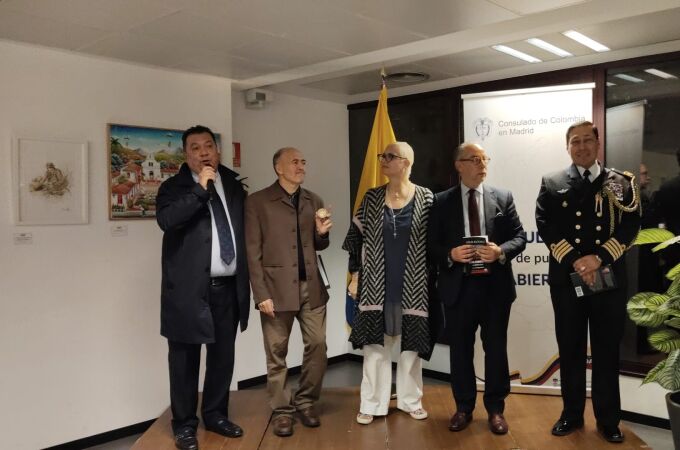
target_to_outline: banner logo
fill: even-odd
[[[479,118],[473,122],[473,126],[476,134],[482,141],[491,134],[492,122],[489,118]]]

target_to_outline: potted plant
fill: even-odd
[[[627,305],[627,311],[630,319],[638,325],[653,328],[648,337],[649,344],[656,349],[669,355],[649,371],[642,384],[656,382],[662,387],[670,391],[666,396],[666,400],[671,426],[675,448],[680,450],[680,331],[680,274],[680,264],[676,264],[665,276],[672,282],[669,287],[664,293],[648,292],[640,292],[631,297]],[[651,251],[656,252],[680,241],[680,236],[674,236],[672,232],[664,229],[645,229],[640,232],[633,245],[657,244]]]

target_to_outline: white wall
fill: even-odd
[[[224,142],[231,142],[231,88],[228,80],[143,67],[0,41],[0,216],[0,362],[2,368],[0,421],[3,425],[3,448],[36,449],[74,440],[158,417],[169,404],[166,343],[159,333],[160,259],[161,232],[154,220],[115,222],[108,221],[106,122],[176,128],[184,128],[200,122],[223,134]],[[11,139],[17,136],[89,141],[89,225],[13,226],[11,215]],[[13,245],[13,233],[32,232],[33,245]],[[111,237],[110,228],[115,223],[128,225],[127,237]]]
[[[233,140],[241,143],[242,168],[233,169],[248,177],[247,183],[251,193],[266,187],[275,181],[276,177],[272,167],[272,156],[277,149],[286,146],[292,146],[301,150],[307,161],[307,171],[304,187],[313,191],[322,197],[326,205],[332,206],[334,227],[331,231],[331,246],[321,253],[327,270],[331,286],[327,315],[327,340],[329,357],[345,354],[348,348],[344,316],[345,280],[347,265],[347,254],[340,247],[349,226],[350,214],[349,198],[348,123],[348,113],[345,105],[308,99],[277,93],[273,101],[260,110],[250,110],[245,108],[243,93],[234,91],[232,101],[233,127]],[[252,310],[249,328],[237,341],[236,372],[242,379],[266,374],[266,364],[261,335],[260,314]],[[288,366],[295,366],[301,364],[302,344],[299,328],[295,326],[289,345]]]

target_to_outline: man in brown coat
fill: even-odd
[[[320,197],[300,186],[304,180],[306,162],[301,152],[295,148],[285,147],[274,153],[273,164],[278,180],[268,187],[249,196],[246,205],[245,221],[247,258],[252,289],[256,306],[260,313],[267,363],[267,389],[274,414],[272,431],[279,436],[293,435],[293,413],[298,412],[303,425],[313,428],[320,425],[318,414],[314,407],[319,398],[326,365],[326,303],[329,297],[325,286],[321,279],[317,263],[316,251],[326,249],[329,244],[329,233],[332,223]],[[299,388],[293,393],[286,387],[287,370],[286,359],[290,334],[295,317],[298,320],[304,344],[304,350]]]

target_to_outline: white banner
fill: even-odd
[[[559,375],[556,361],[558,353],[554,328],[554,318],[547,281],[549,253],[537,233],[535,222],[535,204],[543,174],[565,168],[571,163],[566,147],[565,131],[574,122],[592,119],[592,84],[587,84],[464,95],[464,141],[479,143],[491,159],[486,184],[511,189],[520,218],[527,233],[528,244],[526,250],[512,261],[518,296],[512,308],[508,333],[508,350],[510,370],[513,375],[513,385],[544,386],[559,386]],[[475,371],[483,378],[483,351],[479,342],[475,351]]]

